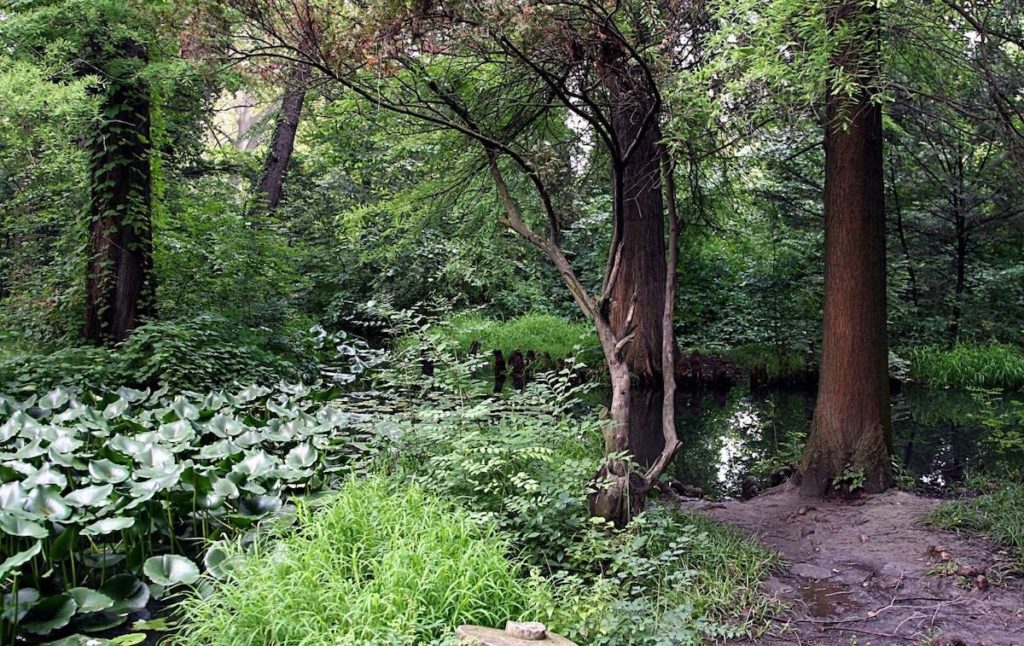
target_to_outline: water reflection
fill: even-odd
[[[789,475],[785,468],[798,456],[809,428],[814,406],[814,393],[789,390],[763,390],[756,392],[738,386],[727,393],[683,392],[677,399],[677,429],[684,446],[670,473],[684,484],[696,485],[713,497],[740,496],[743,478],[752,474],[764,485],[776,484]],[[964,391],[940,390],[917,386],[907,388],[893,397],[894,451],[908,472],[929,488],[941,489],[962,479],[967,471],[992,466],[993,456],[983,454],[981,441],[989,431],[985,421],[1006,411],[1014,399],[1021,401],[1021,395],[1010,397]],[[653,459],[661,448],[660,393],[636,393],[633,400],[632,413],[635,428],[643,428],[642,440],[632,449],[641,461]]]

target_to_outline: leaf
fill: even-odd
[[[178,397],[173,401],[171,408],[179,420],[193,420],[198,419],[200,412],[198,408],[180,397]]]
[[[14,536],[42,539],[49,536],[49,532],[40,524],[24,519],[8,515],[0,516],[0,530],[7,534]]]
[[[222,438],[226,438],[240,434],[246,430],[246,426],[232,417],[221,414],[216,414],[207,422],[206,426],[212,434]]]
[[[196,435],[195,431],[190,421],[186,419],[182,419],[171,423],[161,425],[157,432],[158,437],[165,442],[169,444],[178,444],[191,441]]]
[[[130,574],[119,574],[109,579],[99,588],[100,592],[114,599],[115,603],[113,610],[117,611],[130,610],[138,610],[146,606],[150,597],[149,587],[139,578]]]
[[[130,470],[126,467],[118,464],[106,459],[101,459],[90,462],[88,468],[89,473],[92,479],[98,482],[105,483],[118,483],[126,481],[130,476]]]
[[[68,590],[67,593],[70,594],[77,604],[78,612],[85,613],[97,612],[111,608],[115,603],[112,598],[98,591],[85,587],[76,587]]]
[[[128,633],[117,637],[110,641],[110,646],[135,646],[144,643],[148,636],[144,633]]]
[[[113,490],[113,484],[109,484],[87,486],[72,492],[65,496],[65,500],[71,505],[79,507],[86,507],[106,505]]]
[[[3,594],[3,612],[0,616],[4,620],[10,623],[17,623],[23,618],[28,611],[38,600],[40,596],[38,590],[31,588],[25,588],[17,590],[17,600],[11,593]]]
[[[294,469],[301,469],[309,467],[316,462],[318,455],[317,450],[307,443],[298,445],[291,449],[285,458],[285,464]]]
[[[40,399],[39,404],[41,406],[51,410],[59,408],[67,403],[70,399],[70,392],[64,388],[58,387]]]
[[[70,516],[72,509],[59,494],[60,488],[55,486],[45,486],[36,488],[29,492],[22,509],[36,514],[40,517],[52,520],[63,520]]]
[[[34,634],[44,635],[67,625],[77,610],[77,602],[67,593],[43,599],[33,606],[26,615],[20,625],[21,629]]]
[[[256,478],[270,472],[276,465],[276,459],[271,456],[262,450],[256,450],[250,454],[235,466],[233,470],[238,473],[246,475],[251,478]]]
[[[74,551],[79,531],[78,526],[67,526],[56,538],[51,545],[48,556],[51,561],[60,561],[68,557]]]
[[[121,398],[107,405],[103,412],[103,416],[107,419],[113,419],[122,416],[129,407],[131,402],[123,398]]]
[[[200,575],[198,567],[187,558],[177,555],[162,555],[151,557],[146,560],[143,566],[144,573],[153,581],[161,585],[168,586],[179,584],[191,585],[198,580]]]
[[[29,561],[41,552],[42,544],[39,540],[33,546],[21,552],[17,553],[0,563],[0,581],[10,573]]]
[[[131,403],[136,403],[144,400],[148,397],[150,392],[148,388],[144,391],[141,391],[125,387],[122,387],[117,390],[117,395],[124,400]]]
[[[99,520],[83,528],[81,533],[86,536],[105,535],[118,531],[122,531],[131,527],[135,524],[135,519],[128,517],[113,517]]]

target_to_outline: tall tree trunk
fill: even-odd
[[[919,294],[916,273],[908,242],[904,225],[902,206],[897,180],[895,156],[890,154],[890,181],[893,199],[893,211],[896,217],[896,229],[901,251],[907,266],[911,302],[916,308],[919,303]]]
[[[276,210],[282,200],[284,185],[289,164],[294,148],[296,134],[305,98],[309,70],[308,66],[295,64],[292,68],[286,82],[286,87],[276,124],[259,180],[256,210],[269,215]]]
[[[124,69],[141,67],[147,59],[145,46],[129,41],[121,49],[122,61],[108,76],[99,128],[90,142],[91,194],[89,232],[89,251],[86,285],[85,337],[96,342],[122,341],[137,326],[141,318],[155,313],[155,292],[152,274],[152,246],[150,139],[150,100],[148,91],[133,74],[125,74]]]
[[[870,21],[873,44],[867,52],[862,42],[850,42],[840,49],[834,63],[857,75],[860,87],[853,98],[829,90],[825,142],[825,279],[824,330],[818,398],[809,439],[801,459],[801,489],[806,495],[822,495],[858,479],[866,492],[881,492],[893,484],[890,461],[891,432],[886,333],[886,248],[882,117],[880,108],[872,99],[877,64],[869,59],[877,55],[877,9],[856,0],[845,0],[830,11],[830,29],[836,30],[852,21]],[[865,33],[855,28],[851,33]]]
[[[954,260],[955,272],[954,299],[951,319],[949,329],[951,344],[955,345],[959,341],[966,279],[966,270],[968,239],[967,216],[967,206],[964,196],[963,179],[964,169],[962,159],[958,159],[957,178],[957,183],[950,198],[953,214],[955,238],[955,256]]]
[[[655,95],[636,71],[626,69],[621,57],[611,54],[605,65],[605,84],[609,92],[612,128],[622,159],[613,163],[613,210],[614,234],[620,245],[620,265],[611,294],[610,320],[617,336],[627,335],[626,321],[630,308],[636,305],[632,323],[634,339],[625,352],[625,358],[631,372],[647,384],[661,383],[662,319],[665,300],[665,213],[662,193],[659,146],[661,138]]]

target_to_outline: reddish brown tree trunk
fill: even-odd
[[[284,185],[290,160],[293,153],[296,135],[306,94],[306,83],[309,75],[307,66],[297,65],[293,69],[287,81],[287,85],[279,114],[261,174],[258,189],[259,209],[268,214],[275,212],[283,197]]]
[[[879,492],[893,485],[890,461],[890,412],[887,365],[886,312],[886,248],[881,109],[872,101],[873,73],[863,71],[875,63],[857,59],[862,43],[851,43],[837,58],[845,68],[857,72],[861,87],[854,98],[829,93],[825,142],[825,281],[824,330],[818,398],[810,436],[802,458],[801,483],[803,494],[822,495],[859,480],[866,492]],[[853,20],[878,20],[859,0],[847,0],[832,10],[831,27]]]
[[[89,243],[86,289],[85,337],[96,342],[121,341],[139,324],[140,319],[156,312],[152,274],[151,173],[150,162],[150,101],[148,92],[136,78],[125,78],[124,65],[117,65],[118,72],[108,77],[100,125],[90,144],[91,188]],[[122,49],[123,59],[134,63],[126,67],[141,66],[146,60],[146,49],[138,43],[129,43]]]
[[[665,299],[665,216],[660,175],[660,130],[654,95],[633,72],[612,67],[606,79],[611,103],[611,120],[622,161],[613,165],[613,220],[620,245],[621,265],[612,290],[611,323],[617,335],[625,337],[628,312],[636,299],[632,323],[635,338],[624,353],[630,372],[649,384],[659,383],[661,377],[662,321]]]

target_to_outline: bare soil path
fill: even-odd
[[[913,644],[989,646],[1024,645],[1024,580],[1007,574],[1008,556],[981,539],[974,539],[922,525],[921,518],[941,502],[896,491],[852,501],[823,501],[804,498],[784,485],[747,501],[712,502],[689,500],[679,503],[683,509],[700,512],[759,538],[764,545],[781,553],[786,566],[765,584],[767,589],[790,607],[756,643],[774,645],[789,644],[852,645]]]

